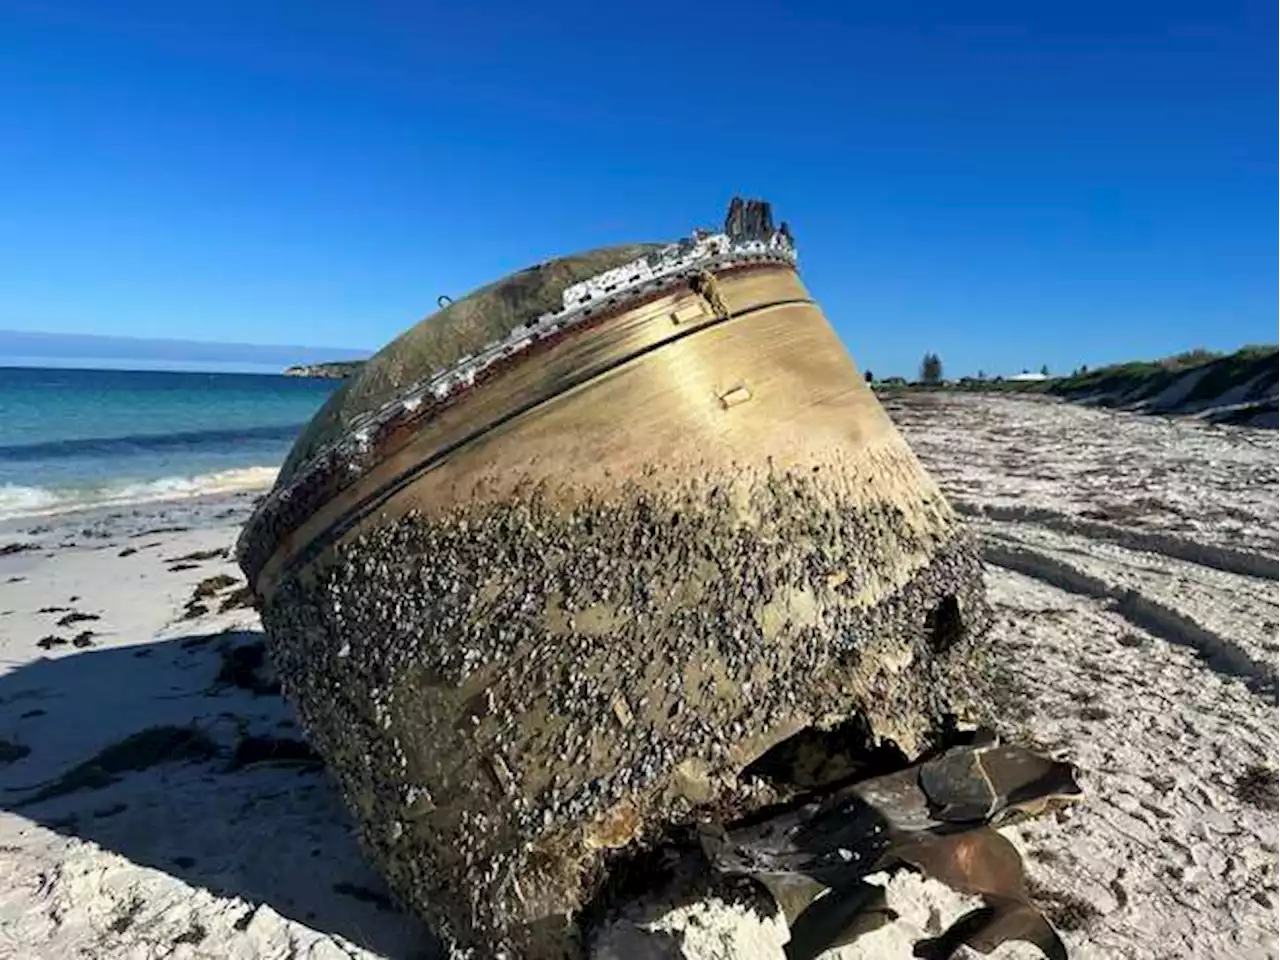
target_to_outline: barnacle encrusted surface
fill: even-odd
[[[801,469],[760,468],[666,476],[660,468],[607,496],[535,485],[433,514],[411,512],[372,519],[305,566],[286,572],[265,604],[264,619],[281,676],[313,743],[329,762],[357,819],[363,844],[400,897],[461,945],[531,957],[572,955],[577,948],[573,914],[597,889],[608,850],[636,843],[710,805],[747,809],[753,800],[735,784],[738,771],[772,744],[804,727],[864,714],[874,732],[917,754],[954,703],[953,676],[988,617],[975,547],[931,483],[910,507],[866,495],[838,458]],[[902,470],[919,470],[904,446]]]

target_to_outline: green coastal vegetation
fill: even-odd
[[[1009,377],[984,375],[946,380],[940,356],[926,353],[917,380],[869,378],[877,391],[935,390],[1051,396],[1103,406],[1128,408],[1154,413],[1200,413],[1218,422],[1263,424],[1269,418],[1274,425],[1280,352],[1276,345],[1250,345],[1226,354],[1199,348],[1156,360],[1129,361],[1092,369],[1082,367],[1064,375],[1054,376],[1043,366],[1038,375],[1027,372]]]

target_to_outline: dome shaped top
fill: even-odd
[[[377,410],[421,380],[448,368],[541,315],[561,308],[564,292],[570,287],[660,249],[662,244],[628,244],[590,251],[551,260],[504,277],[449,304],[414,325],[376,353],[328,399],[297,440],[280,471],[275,486],[284,487],[315,454],[343,435],[357,418]]]

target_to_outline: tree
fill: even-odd
[[[864,372],[864,379],[867,384],[870,384],[874,382],[874,377],[872,371],[869,369]]]
[[[920,379],[923,383],[934,385],[940,383],[943,377],[943,368],[941,358],[935,353],[926,353],[922,361],[920,371]]]
[[[986,381],[986,376],[985,371],[979,370],[977,373],[977,379],[980,381]]]
[[[1049,377],[1049,369],[1047,363],[1040,368],[1040,372],[1042,376]]]

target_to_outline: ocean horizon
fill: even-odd
[[[50,366],[0,365],[0,518],[42,515],[95,506],[117,506],[269,486],[299,432],[338,386],[336,381],[291,377],[265,372]]]
[[[234,373],[233,367],[254,368],[253,372],[279,373],[289,366],[356,359],[370,355],[370,351],[362,348],[250,343],[11,330],[0,328],[0,367],[9,366],[60,368],[64,367],[126,369],[223,369]]]
[[[88,370],[111,371],[210,373],[231,373],[272,376],[281,376],[285,367],[277,363],[229,360],[183,360],[123,357],[81,356],[53,357],[42,355],[0,355],[0,370],[11,369]]]

